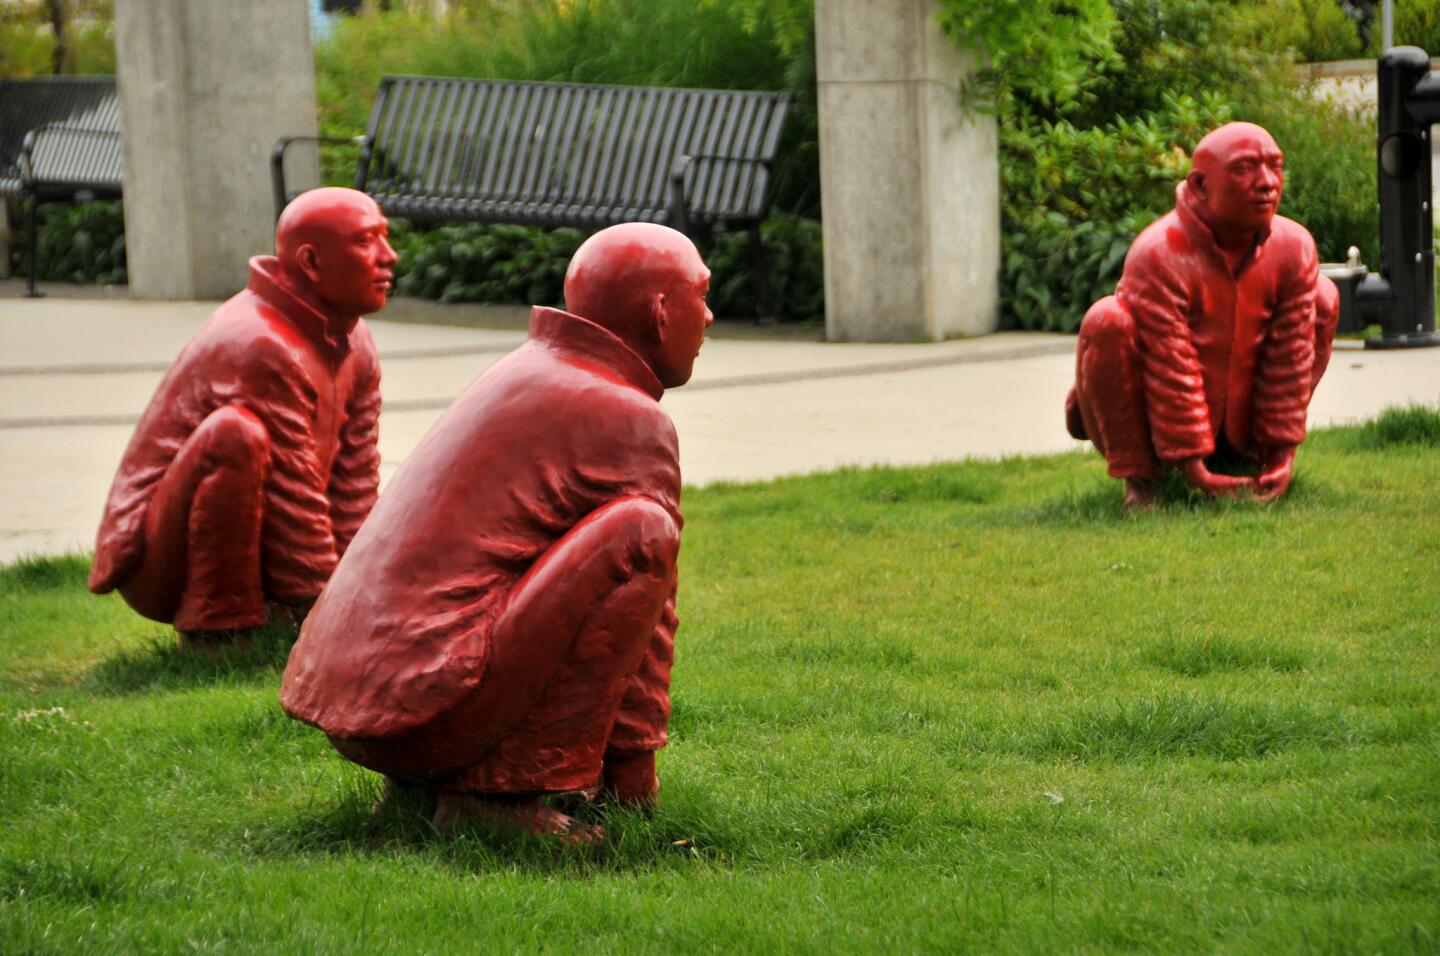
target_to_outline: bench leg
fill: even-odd
[[[762,323],[776,321],[776,306],[771,287],[766,257],[764,251],[760,224],[756,223],[749,230],[749,243],[752,269],[756,286],[759,314],[758,318]]]
[[[24,255],[24,271],[27,275],[24,279],[24,294],[30,298],[38,298],[46,294],[35,288],[35,255],[40,235],[35,213],[35,207],[39,205],[33,195],[30,199],[30,208],[26,216],[26,221],[31,234],[26,238],[26,255]]]
[[[37,253],[38,238],[37,223],[37,212],[38,200],[32,196],[28,202],[27,225],[28,230],[27,245],[27,280],[26,297],[40,297],[44,294],[39,292],[36,287]]]
[[[0,279],[10,278],[10,226],[8,214],[8,198],[0,196]]]

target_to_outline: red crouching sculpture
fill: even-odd
[[[578,840],[599,836],[539,801],[543,794],[601,788],[603,796],[629,806],[649,806],[658,793],[654,753],[666,743],[680,526],[680,478],[675,430],[658,402],[665,388],[685,384],[712,317],[705,303],[709,274],[692,244],[679,232],[650,224],[626,224],[598,232],[576,252],[564,281],[568,312],[535,307],[528,342],[480,376],[433,426],[381,497],[302,629],[284,676],[281,699],[287,714],[323,729],[342,755],[399,781],[421,782],[438,794],[435,826],[446,831],[466,814]]]
[[[88,587],[98,594],[118,588],[129,605],[148,618],[175,624],[183,646],[213,649],[234,631],[263,624],[273,610],[303,617],[376,499],[379,467],[377,436],[379,366],[371,335],[358,316],[383,308],[396,256],[386,240],[387,221],[369,196],[349,189],[320,189],[302,194],[283,213],[276,229],[276,255],[251,259],[249,287],[221,306],[184,347],[154,394],[125,452],[106,503]]]
[[[1338,318],[1339,296],[1333,281],[1319,275],[1314,241],[1302,226],[1275,213],[1284,187],[1283,154],[1265,129],[1249,123],[1231,123],[1209,133],[1195,148],[1192,172],[1177,189],[1176,209],[1145,229],[1130,248],[1115,295],[1098,301],[1083,319],[1078,340],[1076,382],[1067,399],[1066,421],[1073,437],[1091,440],[1106,458],[1110,475],[1127,481],[1126,505],[1143,507],[1154,501],[1158,480],[1167,468],[1177,467],[1191,486],[1209,495],[1233,495],[1249,489],[1266,501],[1283,495],[1290,484],[1295,450],[1305,437],[1307,405],[1327,365]],[[1210,470],[1238,458],[1258,465],[1258,477],[1237,477]]]

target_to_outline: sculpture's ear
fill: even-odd
[[[1205,199],[1207,196],[1207,192],[1204,173],[1197,169],[1192,169],[1187,176],[1186,180],[1188,187],[1198,198]]]
[[[664,342],[669,332],[669,320],[665,293],[657,292],[650,297],[648,304],[647,329],[653,340],[658,343]]]
[[[318,283],[320,279],[320,269],[318,259],[318,253],[315,246],[307,243],[298,247],[295,254],[295,265],[304,276],[312,283]]]

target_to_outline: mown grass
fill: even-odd
[[[1358,428],[1319,432],[1301,449],[1294,493],[1279,505],[1205,502],[1174,488],[1166,508],[1130,515],[1093,454],[862,470],[688,492],[672,746],[662,754],[663,804],[654,818],[610,813],[605,846],[578,850],[478,829],[437,840],[418,794],[371,822],[378,778],[339,759],[318,732],[284,718],[275,697],[288,634],[264,634],[254,650],[215,665],[175,654],[167,631],[83,590],[84,557],[28,560],[0,570],[0,952],[872,951],[1207,951],[1434,952],[1440,949],[1440,523],[1439,414],[1408,409]]]

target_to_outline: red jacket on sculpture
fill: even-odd
[[[1189,485],[1209,495],[1251,493],[1266,501],[1284,494],[1291,480],[1295,450],[1305,437],[1308,405],[1327,364],[1338,317],[1339,294],[1333,282],[1319,275],[1315,243],[1303,226],[1276,214],[1284,187],[1283,153],[1266,130],[1249,123],[1231,123],[1209,133],[1196,145],[1191,172],[1177,188],[1175,209],[1148,226],[1131,245],[1115,294],[1099,300],[1084,316],[1077,339],[1076,382],[1066,400],[1066,423],[1072,437],[1091,440],[1106,459],[1110,475],[1126,480],[1126,506],[1149,506],[1158,495],[1158,481],[1170,467],[1178,468]]]
[[[1216,450],[1216,438],[1223,433],[1231,448],[1246,454],[1253,446],[1294,446],[1303,442],[1315,352],[1314,313],[1319,261],[1311,234],[1296,223],[1279,215],[1232,272],[1216,245],[1214,235],[1195,212],[1186,182],[1177,187],[1176,208],[1143,230],[1130,249],[1116,295],[1134,318],[1141,348],[1151,433],[1157,455],[1165,462],[1207,456]]]
[[[247,597],[249,624],[265,620],[264,598],[299,606],[314,601],[376,498],[380,471],[376,435],[380,404],[378,360],[373,340],[362,320],[323,313],[278,283],[276,257],[262,256],[251,259],[249,287],[221,306],[183,349],[156,390],[124,454],[105,505],[89,585],[98,594],[123,586],[142,559],[147,511],[157,487],[186,441],[216,410],[233,405],[252,413],[269,433],[269,466],[264,477],[261,561],[263,593]]]

